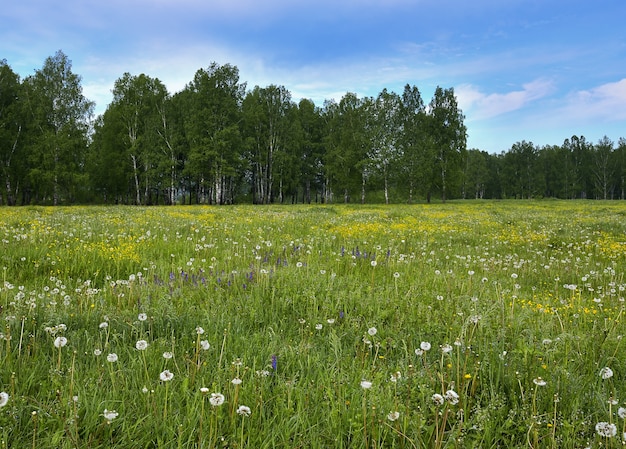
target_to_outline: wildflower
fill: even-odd
[[[210,404],[213,406],[219,406],[223,404],[225,400],[224,395],[220,393],[211,393],[211,397],[209,399]]]
[[[138,340],[135,345],[137,350],[141,350],[141,351],[145,350],[148,346],[148,344],[146,340]]]
[[[439,394],[436,393],[431,396],[431,399],[435,405],[440,406],[444,404],[444,397],[440,394]]]
[[[598,434],[602,437],[609,438],[614,437],[617,433],[617,428],[615,424],[606,422],[598,422],[595,427]]]
[[[102,353],[103,352],[99,349],[95,349],[93,352],[94,355],[96,356],[100,356]]]
[[[393,278],[397,278],[396,279],[400,277],[400,273],[398,272],[394,272],[393,276],[395,277]]]
[[[147,320],[147,314],[145,313],[139,313],[138,316],[138,320],[143,322]]]
[[[107,355],[107,361],[113,363],[118,361],[118,355],[115,353],[111,353]]]
[[[0,393],[0,408],[4,407],[7,404],[10,397],[9,394],[3,391],[1,392]]]
[[[199,326],[197,326],[195,330],[198,335],[201,335],[205,333],[203,332],[205,332],[203,328]]]
[[[400,414],[398,411],[392,411],[394,412],[390,412],[387,416],[387,419],[392,422],[397,420],[399,418]]]
[[[104,321],[99,324],[99,329],[104,329],[108,328],[108,322]]]
[[[161,381],[166,382],[172,380],[174,376],[175,375],[168,370],[164,370],[164,371],[160,373],[159,377]]]
[[[447,390],[445,394],[445,399],[453,405],[456,405],[459,401],[459,395],[453,390]]]
[[[377,334],[377,329],[374,327],[370,327],[367,332],[370,336],[373,336]]]
[[[441,349],[444,354],[450,353],[452,350],[453,349],[451,345],[449,344],[445,344],[441,346]]]
[[[203,395],[206,395],[209,391],[210,390],[206,387],[202,387],[201,386],[200,391]]]
[[[169,352],[164,352],[163,354],[163,358],[167,360],[173,358],[173,353],[168,351]]]
[[[324,326],[320,323],[319,323],[315,325],[315,329],[317,330],[321,330],[323,327]]]
[[[401,378],[401,373],[398,371],[390,375],[390,381],[395,383],[396,382]]]
[[[242,381],[239,377],[235,377],[235,378],[231,380],[231,383],[234,385],[239,385],[243,382]]]
[[[426,352],[427,350],[428,352],[431,348],[431,344],[429,342],[425,342],[425,341],[420,343],[420,349],[421,349]]]
[[[604,380],[611,378],[613,376],[613,372],[611,368],[607,367],[603,367],[600,371],[599,373],[600,377]]]
[[[371,388],[372,386],[372,381],[362,380],[360,384],[361,387],[366,390]]]
[[[544,386],[548,383],[541,377],[536,377],[538,378],[533,379],[533,383],[538,386]]]
[[[103,415],[109,425],[114,419],[116,419],[119,415],[119,413],[114,410],[110,410],[104,409]]]
[[[238,414],[242,416],[248,416],[251,414],[251,410],[248,406],[242,405],[238,407],[236,411],[237,413]]]
[[[622,407],[619,407],[617,413],[620,418],[625,419],[626,419],[626,408]]]
[[[377,263],[377,261],[375,260],[373,260],[370,262],[372,267],[376,267]]]
[[[200,342],[200,347],[204,350],[208,350],[210,349],[210,345],[208,341],[207,340],[203,340],[201,341]]]
[[[331,318],[329,319],[327,319],[327,323],[330,324],[334,324],[335,320],[336,319]]]
[[[54,346],[58,348],[60,348],[64,347],[67,343],[67,338],[65,337],[59,336],[61,337],[56,337],[56,339],[54,341]]]

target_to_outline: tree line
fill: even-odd
[[[454,198],[625,198],[626,141],[621,138],[617,146],[606,137],[595,145],[576,135],[559,146],[538,147],[528,142],[518,142],[507,151],[497,155],[466,147],[467,129],[453,89],[437,87],[430,102],[426,105],[417,87],[407,84],[401,94],[384,89],[375,97],[361,97],[348,92],[338,101],[329,100],[319,107],[306,98],[295,103],[286,87],[273,85],[248,89],[236,66],[213,63],[198,71],[182,91],[170,94],[159,78],[125,73],[113,83],[113,98],[103,114],[93,119],[94,104],[83,96],[80,76],[73,73],[70,60],[61,50],[44,61],[43,67],[22,80],[3,59],[0,63],[0,148],[1,204],[71,204],[75,203],[158,204],[306,203],[317,202],[407,202]]]

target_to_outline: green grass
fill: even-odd
[[[146,207],[0,208],[0,319],[0,389],[10,397],[0,411],[0,448],[56,447],[63,448],[164,448],[229,447],[269,448],[620,447],[626,411],[626,361],[623,356],[626,239],[625,204],[614,202],[451,202],[446,204],[403,206]],[[603,438],[595,428],[602,421],[616,426],[617,436]],[[211,393],[223,394],[224,404],[211,405]],[[614,376],[602,379],[601,368],[610,367]],[[249,417],[236,413],[241,405],[251,408]],[[67,338],[66,346],[53,345],[58,335]],[[145,351],[135,348],[140,339],[148,342]],[[168,382],[159,378],[166,370],[174,376]],[[109,354],[117,354],[117,362],[106,361]]]

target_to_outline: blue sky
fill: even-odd
[[[606,135],[614,141],[626,136],[626,4],[623,0],[569,1],[537,0],[222,0],[23,0],[8,2],[0,10],[0,56],[22,77],[29,76],[60,48],[73,62],[73,71],[81,76],[85,96],[96,103],[96,113],[102,113],[111,99],[112,83],[125,72],[137,75],[141,73],[161,79],[171,93],[181,90],[199,68],[207,68],[211,62],[235,64],[249,87],[276,84],[289,88],[295,101],[308,97],[321,106],[325,99],[339,99],[347,92],[375,96],[384,88],[400,93],[406,83],[418,86],[427,104],[437,86],[454,88],[468,128],[468,147],[496,153],[507,150],[516,142],[524,140],[540,145],[560,144],[573,135],[583,135],[593,143]]]

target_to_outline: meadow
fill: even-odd
[[[626,252],[626,204],[617,201],[451,202],[445,204],[384,206],[82,207],[0,208],[0,448],[553,448],[620,447],[626,443],[626,361],[623,342]]]

